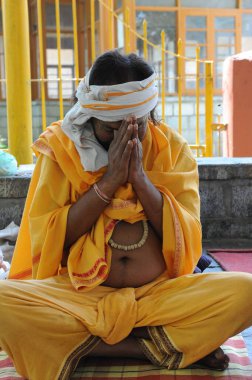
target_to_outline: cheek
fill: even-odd
[[[99,128],[95,128],[94,131],[96,138],[101,142],[103,142],[108,143],[112,141],[114,137],[113,133],[107,132]]]
[[[103,132],[105,133],[101,133],[101,137],[100,139],[105,142],[110,142],[112,141],[114,137],[113,133],[109,133]]]

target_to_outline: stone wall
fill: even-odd
[[[222,245],[237,246],[247,246],[252,247],[252,158],[199,158],[198,161],[200,180],[201,210],[201,219],[203,230],[203,240],[206,245],[211,246]]]
[[[198,160],[200,180],[201,210],[201,218],[203,229],[203,241],[206,246],[228,246],[232,247],[247,246],[252,247],[252,158],[200,158]],[[0,229],[4,228],[12,221],[19,225],[31,176],[31,172],[23,172],[14,177],[0,177]]]
[[[23,210],[26,198],[31,177],[31,171],[26,173],[19,173],[18,175],[11,177],[0,177],[0,229],[5,228],[12,220],[19,226],[21,219]]]

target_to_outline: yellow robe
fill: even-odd
[[[117,289],[101,285],[109,272],[111,255],[107,242],[112,233],[115,219],[123,219],[132,223],[145,217],[142,207],[129,185],[122,187],[117,191],[111,204],[107,207],[90,232],[81,237],[71,248],[67,268],[60,267],[69,207],[105,172],[106,167],[94,173],[84,171],[72,142],[62,133],[59,122],[47,129],[34,146],[38,159],[31,182],[12,265],[9,280],[0,281],[0,347],[5,350],[12,359],[18,372],[28,380],[67,380],[81,357],[86,355],[102,340],[108,344],[116,344],[128,336],[134,327],[147,326],[152,340],[137,339],[146,355],[154,364],[165,366],[170,369],[183,368],[210,353],[232,335],[252,324],[252,276],[247,274],[234,274],[224,273],[191,275],[201,253],[201,231],[199,219],[199,203],[197,165],[185,141],[162,124],[159,129],[150,123],[143,144],[143,165],[148,176],[163,195],[163,253],[168,270],[154,281],[141,287]]]
[[[70,206],[98,180],[105,172],[106,167],[94,173],[84,171],[77,152],[72,141],[62,132],[59,121],[48,128],[34,144],[33,148],[38,155],[38,161],[33,174],[10,272],[10,279],[44,279],[62,272],[60,265],[65,237],[67,216]],[[143,167],[149,178],[163,196],[163,253],[166,263],[169,277],[173,278],[185,274],[192,273],[201,254],[200,202],[198,191],[198,174],[196,162],[186,142],[164,125],[157,127],[150,122],[143,143]],[[131,223],[146,218],[141,204],[135,195],[130,183],[118,189],[112,201],[98,219],[91,231],[80,237],[71,247],[68,262],[68,272],[74,287],[78,290],[87,291],[103,282],[109,273],[111,258],[111,249],[107,243],[112,234],[116,219],[124,220]]]

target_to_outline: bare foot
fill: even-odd
[[[199,364],[209,368],[215,370],[223,371],[228,368],[229,362],[229,358],[220,347],[214,351],[200,360],[195,363],[195,364]]]

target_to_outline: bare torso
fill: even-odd
[[[165,271],[165,264],[162,252],[162,242],[148,222],[148,237],[144,245],[140,248],[128,251],[112,248],[112,260],[110,272],[108,277],[102,285],[119,288],[126,287],[139,287],[152,281]],[[127,245],[134,244],[141,239],[143,232],[142,222],[139,222],[132,224],[122,221],[116,225],[112,236],[113,240],[119,244]]]

